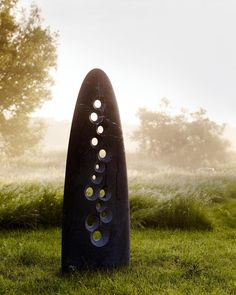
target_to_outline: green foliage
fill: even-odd
[[[62,178],[58,182],[52,174],[54,170],[59,171],[59,163],[63,162],[64,156],[60,154],[54,155],[48,154],[44,163],[40,157],[31,158],[28,164],[23,156],[12,170],[8,170],[8,175],[16,169],[27,164],[29,168],[23,167],[24,174],[34,171],[36,166],[40,171],[39,180],[33,182],[17,181],[1,181],[0,189],[0,294],[80,294],[84,295],[101,294],[131,295],[144,294],[190,294],[195,295],[212,294],[235,294],[236,290],[235,280],[236,274],[235,264],[236,260],[235,234],[236,214],[236,200],[235,169],[229,172],[225,169],[212,175],[204,174],[193,174],[185,171],[163,171],[159,173],[146,173],[131,175],[129,181],[131,220],[131,262],[129,267],[112,270],[101,270],[97,271],[87,270],[74,274],[69,278],[60,276],[61,238],[61,229],[42,229],[61,224],[62,200],[63,189]],[[41,228],[36,230],[28,230],[25,228],[35,228]],[[51,177],[49,183],[44,179]],[[42,174],[46,177],[42,180]],[[209,230],[213,226],[214,230]],[[18,170],[16,175],[20,174]]]
[[[20,186],[16,184],[2,185],[0,191],[0,228],[36,228],[40,226],[61,226],[62,204],[62,186],[49,185],[43,185],[39,183],[30,183],[28,184],[21,184]]]
[[[42,22],[38,8],[32,4],[29,14],[21,13],[17,5],[18,0],[0,0],[0,101],[0,149],[6,153],[12,155],[16,155],[20,154],[28,148],[36,145],[41,137],[42,123],[37,121],[32,122],[29,115],[45,102],[51,98],[51,93],[50,88],[53,82],[50,72],[56,65],[56,34],[51,32],[49,28],[44,28]]]
[[[225,126],[210,120],[206,115],[206,111],[203,109],[190,114],[187,110],[183,110],[179,115],[172,115],[169,109],[170,107],[168,100],[163,100],[164,108],[162,106],[158,112],[149,111],[146,109],[140,109],[138,113],[138,117],[140,121],[140,128],[134,132],[134,138],[139,144],[141,153],[166,164],[181,167],[201,167],[214,165],[225,161],[229,155],[227,150],[230,143],[223,139],[222,136]]]
[[[60,276],[61,238],[61,229],[48,229],[33,231],[0,231],[0,294],[9,295],[47,294],[70,295],[139,295],[181,295],[185,294],[194,295],[203,295],[207,294],[222,295],[235,294],[236,290],[235,280],[236,274],[235,264],[236,260],[235,233],[232,229],[223,229],[219,231],[207,232],[194,232],[155,230],[131,230],[131,259],[130,266],[113,270],[87,270],[76,273],[70,277]]]
[[[151,228],[162,228],[192,230],[210,230],[223,226],[232,228],[236,223],[236,201],[235,197],[236,191],[235,182],[235,178],[230,176],[201,177],[179,176],[172,176],[156,179],[154,183],[150,182],[136,181],[130,183],[130,200],[131,222],[132,227]],[[60,226],[62,217],[62,206],[63,184],[56,182],[52,183],[32,182],[17,182],[19,183],[0,184],[0,228],[33,228],[53,226]]]
[[[236,229],[236,201],[235,199],[227,200],[229,201],[219,204],[219,205],[214,207],[213,210],[212,215],[213,215],[215,220],[215,224],[222,225],[222,224],[227,227],[231,228]]]
[[[133,226],[146,227],[153,227],[174,229],[195,230],[213,230],[213,225],[211,221],[207,215],[206,210],[202,204],[197,200],[190,197],[186,198],[179,197],[163,202],[145,202],[146,200],[144,198],[140,198],[134,199],[134,203],[136,203],[136,210],[134,210],[133,205],[133,201],[131,198],[131,223]],[[140,202],[139,206],[137,205],[138,201]]]

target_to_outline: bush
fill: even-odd
[[[30,184],[14,184],[4,185],[0,187],[0,228],[36,228],[39,226],[60,226],[62,217],[62,186],[59,186],[51,184],[29,183]]]
[[[130,202],[130,207],[131,223],[132,227],[144,227],[192,230],[211,230],[214,225],[233,227],[235,222],[235,204],[235,187],[231,181],[228,182],[215,179],[207,186],[206,182],[201,182],[198,180],[197,184],[191,187],[185,182],[168,186],[164,184],[156,186],[145,183],[135,182],[130,188],[131,193]],[[59,183],[47,183],[34,182],[30,183],[14,183],[8,184],[0,183],[0,229],[19,228],[33,228],[55,226],[61,226],[62,214],[62,206],[63,186]],[[216,198],[222,201],[216,202]],[[211,213],[211,218],[208,217]]]
[[[152,227],[174,229],[195,230],[212,230],[213,228],[212,222],[210,220],[202,203],[192,198],[182,198],[180,197],[163,202],[154,201],[156,199],[148,200],[139,197],[131,199],[131,222],[132,226],[145,227]]]

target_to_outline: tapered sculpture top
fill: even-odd
[[[122,131],[117,104],[111,83],[105,73],[98,69],[93,69],[86,77],[81,87],[76,105],[72,124],[68,151],[65,183],[63,213],[62,250],[62,271],[65,272],[86,266],[101,267],[114,267],[129,264],[129,213],[127,179],[125,158]]]

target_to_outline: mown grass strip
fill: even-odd
[[[69,277],[60,275],[61,239],[61,229],[43,229],[35,231],[6,231],[0,232],[0,294],[9,295],[47,294],[70,295],[80,294],[85,295],[136,295],[140,294],[144,295],[169,294],[173,295],[186,294],[194,295],[211,294],[221,295],[228,294],[236,294],[236,270],[235,266],[236,260],[235,233],[231,228],[212,232],[155,230],[151,229],[139,230],[131,230],[131,261],[129,267],[111,270],[84,270]]]

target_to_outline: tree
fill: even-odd
[[[18,0],[0,0],[0,147],[3,152],[10,154],[20,154],[27,148],[33,146],[39,141],[40,135],[41,123],[34,124],[29,116],[46,101],[51,99],[51,92],[50,88],[53,83],[51,75],[51,70],[56,67],[56,46],[57,34],[50,31],[48,27],[43,27],[42,21],[38,7],[32,5],[28,13],[24,11],[19,12],[18,5]]]
[[[143,153],[161,161],[166,164],[183,167],[194,167],[209,166],[227,160],[229,143],[222,137],[225,126],[216,123],[208,118],[204,109],[199,109],[198,111],[191,113],[186,110],[182,110],[180,114],[174,115],[170,113],[170,103],[166,101],[162,101],[160,110],[156,112],[150,111],[146,109],[140,109],[138,115],[140,122],[140,128],[134,132],[134,139],[139,143],[140,151]]]

